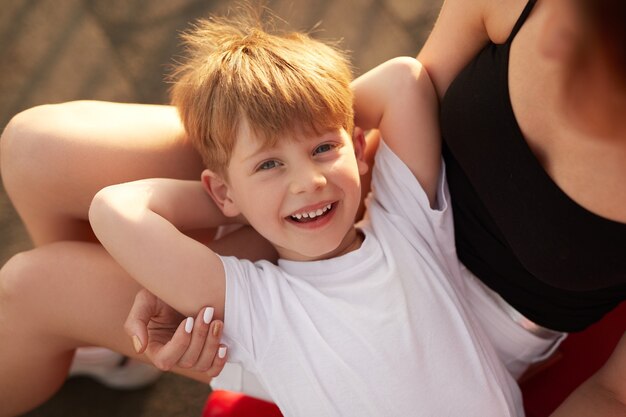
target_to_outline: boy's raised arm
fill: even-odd
[[[223,319],[225,288],[224,269],[219,257],[204,245],[187,236],[181,231],[207,227],[214,227],[232,220],[225,217],[204,190],[200,182],[168,179],[148,179],[106,187],[95,195],[89,213],[89,219],[96,235],[106,249],[134,279],[183,314],[191,316],[208,304],[214,307],[216,318]]]
[[[434,88],[426,71],[416,59],[407,57],[398,57],[390,60],[365,73],[353,82],[355,118],[355,124],[365,129],[378,128],[384,141],[409,168],[427,193],[431,206],[434,206],[441,162],[441,144],[438,117],[438,99]]]

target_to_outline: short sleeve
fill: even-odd
[[[258,364],[271,342],[273,333],[271,324],[273,319],[272,302],[279,290],[275,284],[280,281],[274,275],[276,266],[268,262],[263,261],[255,263],[245,260],[240,260],[234,257],[220,257],[224,265],[226,280],[226,288],[223,341],[228,346],[229,352],[229,361],[241,363],[248,371],[256,372]]]
[[[445,167],[442,161],[437,190],[437,208],[431,208],[425,191],[411,171],[404,163],[382,140],[376,155],[372,181],[373,194],[370,206],[376,206],[388,217],[409,227],[411,232],[422,236],[429,241],[433,239],[448,244],[453,235],[453,226],[451,208],[449,202],[449,194],[445,178]]]

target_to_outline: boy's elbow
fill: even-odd
[[[105,187],[96,193],[91,202],[88,213],[88,218],[92,228],[98,237],[100,233],[105,233],[112,229],[122,232],[141,224],[146,218],[145,214],[149,211],[148,206],[149,194],[148,190],[143,184],[133,183],[125,183]]]
[[[101,229],[107,214],[107,212],[110,212],[110,199],[107,188],[104,188],[96,193],[94,197],[91,202],[88,213],[88,218],[92,228],[97,235]]]
[[[125,198],[125,193],[119,189],[120,185],[114,185],[103,188],[96,193],[91,202],[88,213],[88,218],[92,227],[96,233],[104,227],[110,224],[112,220],[120,221],[123,216],[123,211],[130,211],[132,206]]]
[[[423,67],[419,60],[413,57],[407,56],[399,56],[389,60],[390,65],[392,65],[400,70],[407,71],[420,71]]]
[[[421,76],[422,73],[427,74],[423,66],[416,58],[405,56],[401,56],[399,57],[395,57],[388,61],[388,65],[391,67],[391,71],[394,78],[392,79],[408,80],[415,79]]]
[[[389,86],[389,91],[402,92],[412,92],[411,94],[418,96],[420,100],[424,100],[429,103],[437,102],[437,96],[432,82],[427,71],[420,61],[412,57],[403,56],[394,58],[388,61],[389,68],[387,80],[394,85]]]

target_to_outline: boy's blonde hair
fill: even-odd
[[[248,7],[237,17],[212,18],[198,21],[192,30],[183,34],[188,55],[187,59],[176,67],[173,74],[174,84],[171,90],[172,103],[177,107],[187,134],[210,170],[225,175],[238,131],[239,123],[245,118],[251,130],[262,142],[263,146],[272,146],[279,137],[296,133],[319,134],[342,127],[351,134],[353,126],[353,104],[350,84],[352,77],[347,57],[335,47],[314,39],[303,33],[270,31],[261,24],[262,13]]]

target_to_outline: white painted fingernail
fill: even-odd
[[[227,347],[223,346],[220,346],[218,350],[218,356],[221,360],[222,359],[226,356],[227,351]]]
[[[214,312],[214,308],[212,307],[208,307],[204,309],[203,320],[205,324],[209,324],[211,321],[213,317]]]
[[[191,333],[193,328],[194,323],[194,319],[192,317],[188,317],[186,320],[185,326],[185,330],[187,333]]]

